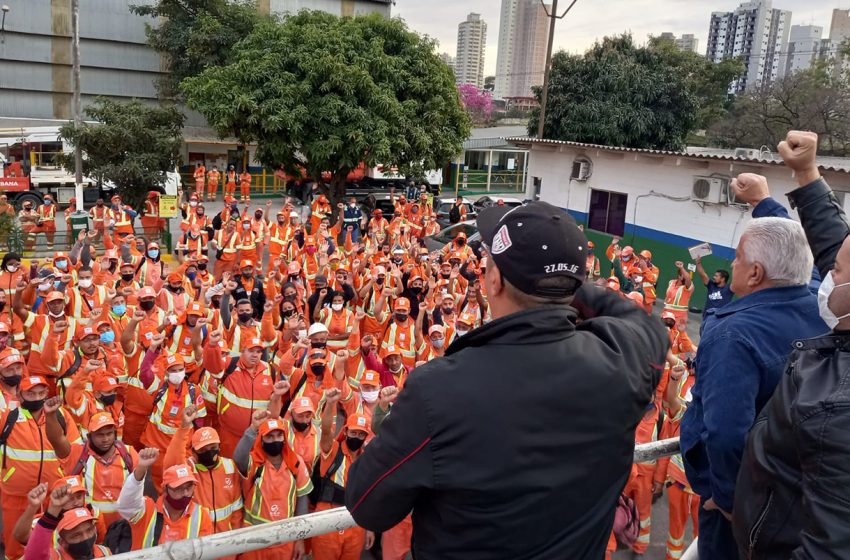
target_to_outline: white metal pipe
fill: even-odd
[[[698,553],[697,538],[695,538],[691,544],[682,556],[681,560],[698,560],[699,558]]]
[[[171,560],[213,560],[219,558],[267,548],[280,544],[352,528],[356,525],[352,517],[344,507],[333,509],[279,521],[216,534],[204,537],[173,542],[158,546],[109,557],[114,560],[158,560],[164,558]],[[634,462],[643,462],[663,456],[675,454],[679,450],[678,437],[651,443],[635,446]],[[691,550],[690,548],[683,559],[696,560],[696,556],[686,556]]]

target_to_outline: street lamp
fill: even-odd
[[[562,14],[558,15],[558,0],[553,0],[551,12],[546,8],[543,0],[539,0],[550,22],[546,59],[544,70],[544,82],[542,87],[538,129],[537,137],[542,139],[544,132],[546,107],[548,99],[548,91],[554,35],[556,21],[565,17],[574,6],[578,0],[573,0],[566,10]]]

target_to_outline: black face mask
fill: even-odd
[[[311,367],[311,371],[317,376],[319,376],[323,375],[326,369],[326,365],[322,364],[315,364],[310,366]]]
[[[155,301],[139,301],[139,306],[142,310],[146,311],[150,311],[154,309],[155,305]]]
[[[5,309],[7,301],[3,301],[1,302],[0,303],[0,312],[1,312]]]
[[[3,382],[12,387],[17,387],[20,383],[22,379],[22,375],[13,375],[7,376],[2,378]]]
[[[283,450],[284,442],[282,441],[277,441],[275,442],[262,442],[262,449],[268,456],[273,457],[281,455]]]
[[[466,240],[464,239],[460,239],[456,241],[459,246],[463,246],[466,244]]]
[[[45,399],[41,399],[37,400],[30,401],[28,400],[24,400],[20,403],[22,408],[30,412],[34,412],[42,409],[44,405]]]
[[[421,293],[423,290],[423,288],[422,287],[414,286],[410,288],[410,292],[413,294],[417,295]]]
[[[407,314],[395,314],[394,316],[396,321],[402,323],[400,322],[404,322],[407,320],[408,316]]]
[[[218,460],[219,450],[213,449],[198,453],[197,454],[198,462],[202,465],[207,468],[211,468],[215,466]]]
[[[94,557],[94,547],[97,534],[91,537],[83,541],[76,543],[68,543],[66,546],[66,550],[70,556],[76,560],[88,560]]]
[[[385,279],[382,277],[377,277],[375,281],[376,284],[380,286],[381,285],[384,283]]]
[[[122,273],[121,275],[121,279],[126,282],[131,282],[134,278],[134,274],[132,273]]]
[[[253,315],[251,312],[247,312],[249,313],[239,313],[237,314],[239,322],[243,323],[247,323],[248,322],[252,319]]]
[[[197,268],[202,271],[207,270],[209,264],[201,262],[203,263],[198,263]]]
[[[453,308],[449,307],[450,308],[443,307],[445,308],[441,308],[441,311],[443,315],[451,315],[453,312]]]
[[[290,318],[294,316],[295,316],[296,313],[295,310],[292,310],[288,311],[284,311],[283,313],[283,317],[286,318]]]
[[[445,273],[441,273],[441,278],[446,280],[450,279],[451,275],[450,273],[446,274]]]
[[[311,341],[311,348],[323,349],[327,347],[327,342],[313,341]]]
[[[113,395],[101,395],[98,400],[100,400],[100,402],[106,406],[110,406],[114,404],[116,401],[117,395],[115,394],[111,394]]]
[[[167,289],[173,293],[180,293],[183,289],[182,287],[178,286],[177,287],[169,285]]]
[[[258,220],[262,219],[263,215],[261,212],[256,212],[254,216]]]
[[[668,329],[672,329],[675,325],[675,323],[669,323],[665,322],[664,324]]]
[[[295,421],[293,418],[292,423],[292,425],[295,430],[299,432],[304,432],[308,430],[311,425],[311,422],[301,422]]]
[[[352,437],[348,436],[350,437],[346,437],[346,444],[349,449],[354,452],[358,451],[366,441],[361,439]]]

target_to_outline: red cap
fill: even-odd
[[[48,386],[47,382],[45,378],[40,376],[29,376],[22,379],[19,386],[20,390],[24,391],[32,389],[34,387],[41,385]]]

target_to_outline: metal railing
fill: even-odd
[[[257,550],[333,532],[354,528],[356,524],[346,508],[342,507],[273,522],[239,529],[198,538],[172,542],[163,545],[112,556],[113,560],[158,560],[165,558],[184,560],[210,560]],[[635,446],[634,462],[638,463],[676,454],[679,450],[679,437]],[[698,560],[696,553],[696,539],[683,555],[683,560]]]
[[[251,196],[270,196],[284,193],[286,190],[286,185],[273,171],[263,170],[252,173],[250,192]],[[184,190],[188,195],[195,191],[195,181],[193,172],[180,172]],[[226,181],[223,171],[216,193],[220,200],[223,195]],[[238,179],[234,190],[236,198],[240,197],[241,189]],[[204,195],[206,195],[209,180],[205,179]]]

